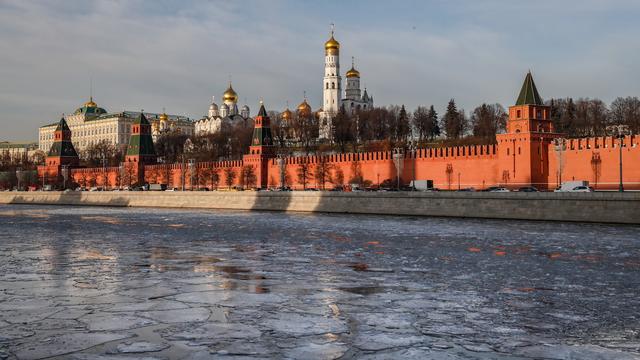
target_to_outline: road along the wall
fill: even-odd
[[[640,224],[640,192],[558,193],[411,192],[296,192],[214,191],[207,192],[0,192],[0,204],[37,204],[95,206],[148,207],[254,210],[313,212],[430,216],[566,221]]]

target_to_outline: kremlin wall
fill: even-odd
[[[166,184],[168,188],[191,189],[206,187],[210,189],[224,189],[232,187],[259,188],[264,189],[285,186],[295,189],[307,187],[331,189],[335,186],[355,184],[375,187],[386,181],[396,184],[398,169],[392,152],[339,153],[317,156],[280,158],[276,156],[270,129],[270,120],[262,104],[255,123],[251,146],[242,160],[198,163],[157,164],[151,136],[151,126],[142,113],[134,122],[125,162],[120,167],[78,168],[78,156],[70,140],[70,131],[63,117],[55,132],[55,139],[47,158],[46,165],[38,168],[39,174],[45,183],[63,184],[64,169],[68,167],[67,180],[86,187],[94,186],[113,188],[145,183],[154,184]],[[495,144],[490,145],[426,148],[404,151],[400,157],[400,180],[402,185],[407,185],[413,180],[433,180],[434,186],[442,190],[455,190],[472,187],[478,190],[497,185],[513,188],[532,185],[542,190],[553,190],[563,181],[586,180],[597,190],[617,190],[619,181],[620,140],[612,137],[565,139],[563,134],[555,133],[550,118],[550,107],[544,105],[530,73],[526,77],[515,105],[510,107],[506,133],[497,135]],[[623,179],[626,190],[640,190],[640,150],[638,137],[631,135],[622,140]],[[319,171],[324,172],[324,184],[319,184],[315,175]],[[305,181],[300,174],[303,168],[308,174]]]

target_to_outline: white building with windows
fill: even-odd
[[[141,112],[126,111],[115,113],[109,113],[104,109],[98,106],[92,98],[72,114],[64,116],[71,131],[71,139],[76,150],[81,151],[89,146],[105,140],[115,146],[124,148],[128,144],[131,133],[131,125]],[[194,133],[194,124],[188,117],[173,115],[149,113],[144,113],[152,125],[152,134],[155,140],[164,133],[175,132],[191,135]],[[54,132],[58,122],[39,127],[38,149],[47,153],[54,141]]]
[[[373,107],[373,97],[369,96],[366,90],[361,94],[360,85],[360,72],[355,69],[355,65],[352,58],[352,67],[346,74],[346,86],[344,92],[342,90],[342,79],[340,73],[340,61],[339,56],[340,44],[334,37],[333,29],[330,38],[325,44],[325,67],[323,82],[323,97],[322,110],[319,114],[319,140],[331,141],[332,137],[332,120],[336,115],[342,105],[348,114],[353,115],[362,110],[367,110]]]
[[[213,97],[207,115],[199,120],[195,121],[195,134],[213,134],[219,132],[222,128],[223,124],[234,126],[240,124],[247,125],[250,118],[250,109],[246,104],[238,111],[238,95],[229,82],[229,86],[223,95],[223,102],[219,107],[215,102],[215,97]]]

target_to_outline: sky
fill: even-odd
[[[434,105],[441,114],[450,98],[467,111],[483,103],[501,103],[506,107],[514,103],[526,72],[531,70],[542,97],[596,97],[608,103],[619,96],[640,96],[640,0],[513,0],[331,1],[241,0],[235,1],[101,0],[68,0],[60,1],[0,0],[0,141],[37,140],[37,127],[57,121],[63,113],[71,113],[89,99],[91,82],[94,101],[111,113],[125,110],[155,112],[184,115],[196,120],[206,114],[212,95],[218,104],[230,78],[242,104],[247,103],[255,114],[262,98],[268,110],[283,110],[288,102],[291,109],[302,101],[304,92],[314,110],[321,105],[324,52],[323,44],[329,37],[331,23],[335,23],[335,37],[340,43],[342,76],[349,69],[352,55],[365,86],[377,105],[405,104],[411,110],[420,105]]]

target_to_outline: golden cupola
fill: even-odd
[[[232,87],[231,83],[229,83],[229,85],[228,89],[224,92],[223,96],[223,100],[224,102],[228,102],[237,103],[238,99],[238,95],[237,94]]]
[[[93,101],[92,96],[91,96],[89,101],[83,104],[85,105],[82,106],[87,107],[96,108],[97,106],[97,104]]]
[[[325,54],[328,55],[338,55],[340,46],[339,41],[335,40],[333,31],[332,29],[330,39],[325,42]]]
[[[292,112],[290,111],[288,107],[281,113],[281,116],[282,120],[291,120],[292,116]]]
[[[304,99],[302,103],[297,107],[297,113],[300,115],[304,116],[308,116],[310,115],[312,111],[311,107],[308,103],[306,99]]]
[[[159,115],[159,120],[162,122],[166,122],[168,120],[168,116],[167,114],[163,112],[163,113]]]
[[[351,69],[346,72],[346,77],[349,78],[359,78],[360,76],[360,75],[359,71],[355,69],[355,66],[354,59],[352,56],[352,65]]]

